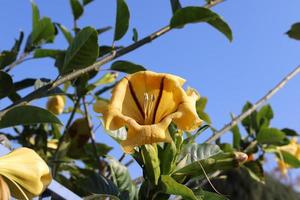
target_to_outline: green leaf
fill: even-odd
[[[122,193],[121,195],[123,198],[121,199],[125,199],[134,200],[135,194],[137,189],[135,185],[134,185],[132,181],[128,170],[126,166],[122,165],[120,162],[115,159],[111,157],[108,157],[109,165],[111,170],[111,174],[114,182]]]
[[[37,28],[38,22],[39,24],[40,15],[39,10],[37,6],[33,0],[31,0],[32,12],[32,24],[33,30],[36,26]]]
[[[197,112],[197,113],[200,119],[201,119],[206,122],[206,123],[211,124],[211,120],[209,116],[206,112],[200,111]]]
[[[203,132],[208,128],[209,128],[209,125],[205,125],[203,126],[202,126],[197,130],[195,134],[191,136],[186,138],[183,142],[183,144],[186,144],[195,142],[196,138]]]
[[[110,26],[106,26],[108,27],[105,27],[97,29],[97,33],[100,34],[101,34],[110,30],[111,29],[113,28]]]
[[[100,200],[104,199],[115,200],[120,200],[119,198],[113,195],[105,194],[92,194],[94,195],[87,196],[82,199],[85,200]]]
[[[138,33],[136,28],[133,28],[133,33],[132,40],[135,42],[139,41],[138,40]]]
[[[56,57],[60,54],[66,52],[62,50],[52,49],[36,49],[34,52],[34,56],[32,57],[36,58],[40,58],[49,57],[56,59]]]
[[[176,146],[174,142],[173,141],[170,143],[166,143],[164,146],[164,148],[161,153],[160,151],[158,155],[159,156],[160,164],[161,174],[167,175],[174,169],[175,165],[175,163],[177,152]]]
[[[181,4],[179,0],[170,0],[171,5],[173,14],[178,10],[182,8]]]
[[[83,0],[83,5],[85,6],[93,1],[94,0]]]
[[[83,13],[83,8],[79,1],[77,0],[70,0],[70,4],[72,9],[72,13],[75,21],[76,20],[79,19]]]
[[[300,40],[300,24],[299,22],[294,24],[293,24],[288,32],[285,33],[291,38],[298,40]]]
[[[99,86],[104,84],[108,84],[114,82],[115,82],[116,78],[117,78],[118,74],[117,72],[110,72],[105,74],[101,77],[95,82],[94,83],[87,86],[87,90],[89,91],[94,89]]]
[[[288,136],[299,136],[299,135],[295,130],[287,128],[281,129],[282,133],[283,132]]]
[[[184,165],[188,165],[194,162],[208,158],[218,154],[222,152],[218,145],[210,144],[205,144],[207,143],[200,144],[192,143],[184,146],[184,147],[181,151],[179,156],[178,159],[180,161],[184,160],[185,161]]]
[[[0,128],[4,128],[9,127],[20,125],[25,125],[41,123],[53,123],[62,124],[56,116],[49,111],[35,106],[18,106],[6,112],[0,121]]]
[[[285,133],[275,128],[262,128],[258,134],[256,140],[261,144],[279,144],[283,141],[285,137]]]
[[[17,54],[16,52],[10,51],[2,51],[0,54],[0,70],[5,68],[7,66],[11,64],[16,60]]]
[[[300,160],[296,157],[288,152],[284,151],[280,151],[283,159],[285,163],[286,163],[292,167],[296,168],[300,168]],[[279,158],[281,157],[279,156],[278,156]]]
[[[126,33],[128,29],[129,25],[130,13],[127,5],[125,1],[126,0],[117,0],[117,10],[115,26],[114,39],[114,41],[117,41],[121,39]]]
[[[232,31],[228,24],[224,21],[223,20],[220,16],[219,18],[213,19],[208,21],[209,24],[218,30],[225,35],[230,42],[233,40]]]
[[[79,32],[74,39],[74,40],[67,50],[62,70],[61,69],[62,74],[65,74],[77,69],[81,69],[86,67],[92,64],[96,61],[97,58],[99,53],[98,42],[98,35],[96,30],[90,27],[86,27]]]
[[[38,46],[43,43],[48,43],[53,41],[55,34],[55,28],[51,21],[51,19],[47,17],[44,17],[38,22],[36,26],[33,27],[32,33],[30,38],[30,42],[32,46]]]
[[[222,153],[222,152],[205,159],[198,160],[194,162],[190,163],[190,158],[188,157],[197,157],[193,155],[191,155],[187,156],[183,159],[177,164],[177,170],[173,173],[172,177],[176,179],[177,180],[182,180],[185,176],[189,176],[196,177],[196,176],[205,177],[205,173],[206,174],[212,173],[218,170],[226,170],[234,168],[239,167],[241,161],[241,157],[234,152],[228,153]]]
[[[121,61],[117,61],[112,64],[110,69],[113,70],[123,72],[130,74],[140,71],[144,71],[146,70],[143,66],[135,64],[136,63],[132,63],[127,61],[119,60]]]
[[[184,185],[181,184],[177,182],[171,177],[166,175],[162,175],[161,177],[160,184],[160,188],[162,188],[164,192],[168,194],[179,195],[188,200],[197,200],[197,198],[194,194],[193,191]]]
[[[14,88],[13,81],[10,75],[2,71],[0,71],[0,96],[2,97],[7,96],[12,92]]]
[[[203,199],[204,200],[230,200],[224,196],[220,195],[216,193],[211,192],[202,190],[201,192],[201,196]]]
[[[240,149],[241,141],[241,135],[238,125],[236,125],[232,127],[231,131],[233,135],[233,147],[238,150]],[[231,118],[234,119],[234,117],[231,113]]]
[[[146,172],[147,176],[151,182],[152,184],[157,185],[161,173],[160,170],[160,161],[158,157],[158,152],[156,144],[150,145],[152,144],[148,144],[141,147],[141,153],[144,165],[145,165]]]
[[[264,127],[268,127],[270,123],[270,121],[274,116],[273,111],[270,105],[266,105],[262,107],[258,112],[256,116],[256,122],[258,126],[259,129]]]
[[[186,7],[176,11],[171,19],[170,23],[170,27],[173,28],[181,28],[187,24],[191,23],[195,23],[206,22],[208,23],[215,28],[225,35],[231,42],[232,38],[232,33],[230,28],[228,25],[220,16],[209,9],[202,7]]]
[[[208,99],[206,98],[208,97],[201,97],[200,99],[196,101],[196,107],[197,111],[204,111],[205,108],[207,104]]]
[[[69,45],[72,43],[74,38],[73,37],[71,33],[66,27],[58,23],[55,23],[55,24],[60,30],[63,34]]]
[[[257,111],[254,111],[253,113],[248,116],[244,119],[242,120],[242,124],[245,128],[248,133],[248,134],[252,135],[258,130],[256,122],[256,119]],[[246,103],[243,108],[242,111],[242,113],[246,112],[248,110],[253,106],[250,102],[246,102]]]
[[[113,195],[118,197],[120,192],[118,188],[113,182],[101,175],[97,173],[95,173],[91,171],[85,170],[81,170],[80,173],[85,176],[79,178],[76,183],[78,187],[86,192],[96,194],[104,194]]]
[[[260,182],[264,183],[265,179],[264,172],[262,165],[259,161],[249,161],[245,163],[244,164],[244,169],[245,167],[251,177],[255,180]]]

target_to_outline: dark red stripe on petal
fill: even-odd
[[[164,87],[164,81],[165,77],[164,76],[161,80],[160,85],[160,89],[157,101],[156,102],[154,109],[154,112],[152,120],[152,124],[156,123],[155,122],[157,112],[160,102],[161,101]]]
[[[125,77],[128,81],[129,88],[131,96],[132,96],[135,103],[138,108],[138,109],[141,114],[144,120],[145,118],[145,114],[139,102],[135,92],[133,88],[132,83]]]

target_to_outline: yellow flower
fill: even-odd
[[[297,137],[293,137],[288,145],[281,146],[277,147],[279,151],[283,151],[289,153],[294,156],[299,160],[300,160],[300,144],[298,144],[297,139]],[[288,170],[289,167],[290,169],[290,166],[283,161],[285,160],[278,159],[277,162],[279,171],[284,175],[286,175]]]
[[[282,175],[286,175],[288,171],[289,166],[282,160],[278,159],[277,161],[278,169]]]
[[[64,97],[59,95],[57,95],[52,97],[51,97],[48,99],[47,106],[46,106],[48,110],[57,115],[61,114],[62,113],[64,109],[65,103]]]
[[[107,108],[108,102],[102,99],[98,99],[94,105],[93,104],[93,109],[98,112],[103,113],[106,109]]]
[[[32,150],[27,148],[19,148],[4,156],[0,158],[0,199],[7,200],[10,198],[10,192],[12,196],[18,199],[30,199],[41,194],[46,188],[50,183],[52,179],[49,168],[45,162]]]
[[[121,142],[122,147],[125,153],[133,153],[135,147],[147,144],[162,142],[171,142],[172,140],[167,130],[169,125],[173,121],[180,130],[190,131],[195,129],[200,125],[202,121],[197,115],[195,106],[196,100],[192,91],[190,96],[183,90],[182,85],[184,84],[185,80],[177,76],[169,74],[161,74],[148,71],[143,71],[135,73],[124,78],[116,85],[112,92],[112,97],[106,109],[102,110],[96,108],[95,111],[103,113],[104,123],[105,128],[109,130],[115,130],[125,126],[128,128],[127,139]]]

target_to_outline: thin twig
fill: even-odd
[[[100,157],[98,153],[96,144],[95,139],[95,135],[93,131],[93,125],[91,120],[90,117],[86,101],[85,102],[85,97],[82,98],[82,99],[84,107],[85,116],[88,123],[90,135],[91,140],[94,153],[95,156],[97,161],[98,165],[99,172],[101,172],[100,165],[101,167],[101,162]]]
[[[119,159],[119,162],[123,162],[121,161],[125,158],[126,154],[124,152]]]
[[[47,91],[54,89],[60,85],[64,83],[77,78],[89,72],[93,71],[97,71],[103,65],[134,50],[144,45],[149,43],[168,32],[171,30],[171,27],[168,25],[138,41],[124,48],[119,49],[107,54],[102,57],[92,65],[89,66],[83,69],[78,70],[66,75],[61,77],[54,81],[49,83],[46,85],[32,92],[13,104],[1,110],[0,114],[0,118],[9,110],[17,106],[25,104],[33,100],[41,97],[47,93]],[[210,8],[224,1],[225,0],[214,0],[203,7]]]
[[[28,59],[24,59],[31,53],[27,52],[24,52],[24,53],[20,55],[18,59],[8,66],[6,72],[8,72],[13,69],[13,68],[19,64],[20,64]]]
[[[133,163],[134,163],[135,160],[133,159],[129,160],[125,165],[127,167],[128,167]]]
[[[206,143],[211,143],[219,138],[225,133],[232,129],[236,124],[244,119],[252,113],[259,107],[261,106],[268,100],[276,93],[294,77],[300,72],[300,65],[297,67],[280,81],[279,83],[264,96],[260,99],[249,109],[242,113],[236,117],[229,123],[225,125],[222,129],[216,132],[208,139],[207,139]]]

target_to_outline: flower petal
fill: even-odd
[[[165,142],[169,143],[173,140],[172,139],[167,129],[172,120],[170,116],[158,124],[150,125],[142,125],[137,124],[134,120],[128,121],[128,130],[127,139],[121,142],[122,148],[125,153],[133,153],[134,151],[134,147],[136,147],[141,146],[145,144],[149,144],[161,142]]]
[[[52,180],[49,168],[45,162],[32,150],[27,148],[19,148],[4,156],[0,158],[0,174],[4,177],[11,181],[11,182],[16,183],[24,189],[24,191],[18,191],[22,193],[25,192],[28,197],[31,198],[38,195],[44,191],[46,187],[50,184],[51,180]],[[11,191],[13,196],[17,195],[13,190]]]

